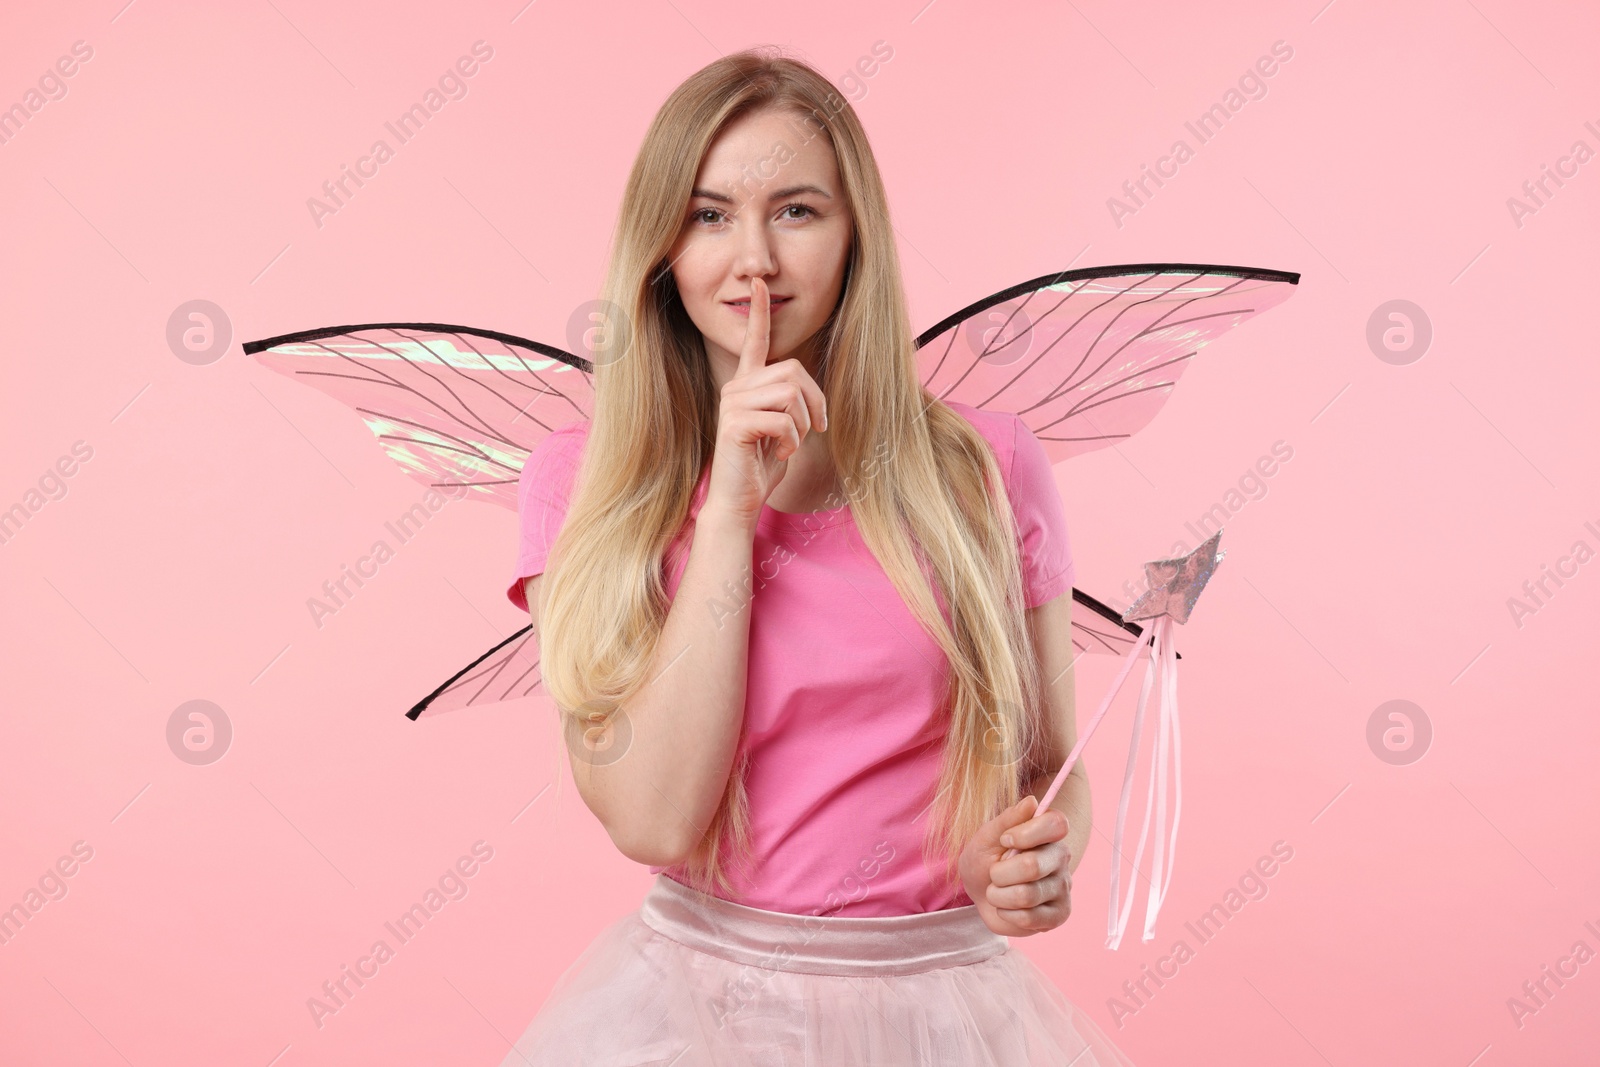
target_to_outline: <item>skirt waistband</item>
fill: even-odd
[[[640,908],[639,917],[655,931],[681,944],[728,960],[772,970],[828,975],[863,976],[912,973],[979,962],[1007,951],[1009,940],[986,927],[975,905],[930,912],[891,916],[827,916],[801,915],[757,909],[703,893],[658,873]]]

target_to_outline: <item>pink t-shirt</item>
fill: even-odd
[[[736,903],[793,914],[884,916],[940,910],[972,903],[959,885],[946,885],[920,854],[946,730],[933,714],[942,700],[949,665],[935,642],[921,629],[864,543],[847,505],[828,511],[795,514],[763,509],[754,540],[744,737],[752,755],[747,780],[753,848],[750,876],[736,879]],[[1036,606],[1070,590],[1075,575],[1063,505],[1044,446],[1017,416],[947,401],[993,445],[1019,525],[1027,606]],[[527,611],[522,581],[541,572],[562,522],[589,423],[585,419],[551,433],[530,455],[519,482],[520,547],[509,599]],[[666,589],[674,595],[688,558],[678,550],[667,559]],[[709,485],[703,474],[690,509],[691,522]],[[649,867],[672,878],[679,868]]]

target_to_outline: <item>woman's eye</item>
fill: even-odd
[[[709,208],[704,208],[694,211],[691,215],[691,221],[712,224],[723,221],[723,214],[719,209]],[[816,215],[815,211],[807,205],[795,203],[786,206],[780,210],[780,214],[798,210],[804,214],[798,216],[790,215],[784,216],[790,221],[796,221]]]

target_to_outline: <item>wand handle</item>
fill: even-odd
[[[1147,646],[1153,639],[1155,626],[1146,626],[1137,641],[1131,646],[1113,683],[1096,712],[1087,725],[1035,810],[1037,812],[1048,808],[1061,788],[1084,747],[1098,726],[1126,679],[1141,649]],[[1012,847],[1003,854],[1002,860],[1016,855],[1019,850]]]

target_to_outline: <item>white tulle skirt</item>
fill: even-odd
[[[660,874],[639,908],[601,931],[560,978],[534,1020],[502,1062],[502,1067],[646,1067],[1113,1067],[1131,1067],[1131,1061],[1032,962],[984,924],[975,906],[891,917],[808,916],[766,911],[708,896]]]

